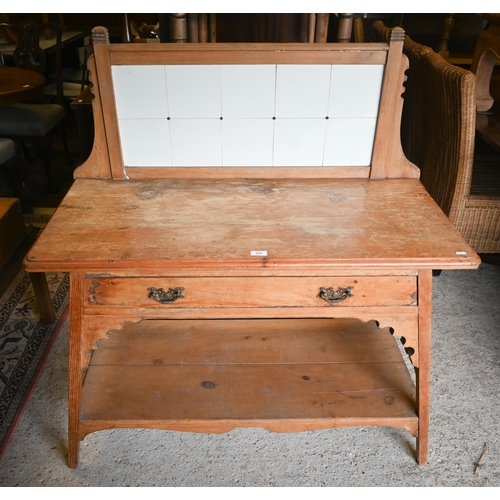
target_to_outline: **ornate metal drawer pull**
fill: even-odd
[[[323,287],[320,287],[320,292],[318,297],[330,303],[337,303],[342,301],[349,297],[352,297],[351,291],[353,287],[349,286],[351,287],[343,288],[339,287],[336,291],[331,287],[327,288]]]
[[[177,300],[185,297],[181,294],[185,289],[181,287],[173,288],[169,288],[167,292],[162,288],[156,288],[152,287],[148,289],[149,293],[149,298],[154,300],[157,302],[164,304],[168,304],[172,303]]]

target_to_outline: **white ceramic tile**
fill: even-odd
[[[224,119],[229,118],[270,118],[274,115],[275,83],[276,65],[222,65],[221,70],[222,94],[222,115]]]
[[[322,166],[326,124],[327,120],[323,119],[277,119],[275,122],[274,155],[273,166]]]
[[[170,117],[174,118],[220,118],[221,114],[221,102],[220,65],[169,65],[165,67],[167,78],[167,88]]]
[[[111,66],[118,119],[143,118],[166,118],[168,115],[165,75],[164,66]]]
[[[330,101],[328,111],[328,115],[333,118],[340,117],[376,117],[378,112],[384,67],[383,65],[334,65],[332,67]]]
[[[330,65],[277,65],[277,72],[276,97],[276,117],[281,118],[296,118],[305,117],[324,118],[327,114],[331,67]]]
[[[169,122],[165,119],[133,119],[129,120],[119,120],[119,127],[123,158],[125,166],[171,166],[171,156],[169,130]]]
[[[222,123],[220,119],[170,119],[170,126],[172,145],[172,156],[173,166],[222,166]]]
[[[272,166],[274,122],[271,118],[265,119],[227,119],[225,118],[222,123],[223,161],[223,166]]]
[[[324,166],[367,166],[371,164],[371,160],[377,119],[373,118],[339,118],[327,120],[327,126],[324,161]]]

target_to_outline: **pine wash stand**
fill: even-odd
[[[74,184],[25,260],[28,272],[64,271],[71,273],[69,399],[69,467],[78,467],[80,441],[90,432],[117,427],[137,427],[220,434],[239,427],[261,427],[271,431],[290,432],[350,426],[392,426],[406,429],[416,437],[416,459],[425,465],[428,451],[432,269],[477,269],[480,260],[421,186],[418,168],[406,159],[400,146],[400,124],[407,59],[402,53],[404,30],[394,29],[391,44],[110,44],[106,28],[93,29],[94,58],[90,60],[96,140],[90,158],[76,170]],[[395,337],[401,337],[415,370],[408,369]]]

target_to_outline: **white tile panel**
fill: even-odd
[[[340,117],[376,117],[378,112],[384,67],[383,65],[332,65],[330,101],[328,111],[328,116],[333,118]]]
[[[269,118],[274,117],[275,85],[276,65],[222,65],[221,70],[222,94],[222,115],[224,119],[229,118]]]
[[[134,66],[127,65],[123,66],[111,66],[118,119],[143,118],[167,118],[168,114],[165,74],[164,66]]]
[[[323,119],[277,119],[275,122],[274,157],[273,166],[322,166],[326,124],[327,120]]]
[[[171,131],[172,157],[173,166],[222,166],[222,121],[219,119],[171,119],[169,122]]]
[[[223,160],[223,166],[272,166],[273,148],[274,120],[270,118],[266,119],[223,119],[222,126]]]
[[[327,166],[367,166],[371,164],[371,160],[376,126],[376,118],[340,118],[327,120],[327,126],[324,159],[323,165]]]
[[[167,88],[170,117],[175,118],[220,118],[222,112],[221,107],[221,96],[220,65],[169,65],[165,67],[167,78]]]
[[[112,66],[125,166],[274,166],[370,165],[384,66],[380,65],[280,65],[173,65],[169,66]]]
[[[133,167],[138,166],[149,166],[153,167],[162,166],[171,166],[172,162],[171,156],[169,130],[169,122],[165,119],[132,119],[130,120],[119,120],[119,127],[124,165]]]
[[[276,118],[298,118],[302,117],[311,118],[323,118],[327,117],[330,81],[331,65],[277,65],[277,72],[276,95]]]

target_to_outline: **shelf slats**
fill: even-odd
[[[83,392],[82,420],[92,432],[92,420],[96,426],[113,427],[128,426],[127,422],[162,428],[177,428],[180,420],[189,421],[191,426],[197,422],[203,427],[207,421],[219,422],[223,428],[240,426],[241,422],[266,425],[269,420],[285,419],[281,425],[287,430],[287,423],[306,419],[306,428],[326,427],[325,419],[330,421],[332,427],[338,426],[341,420],[371,422],[375,419],[387,419],[387,424],[409,428],[406,422],[417,422],[414,384],[395,340],[388,329],[379,329],[374,321],[366,323],[357,320],[302,319],[294,320],[146,320],[138,324],[127,324],[123,330],[112,332],[94,352],[85,380]]]

